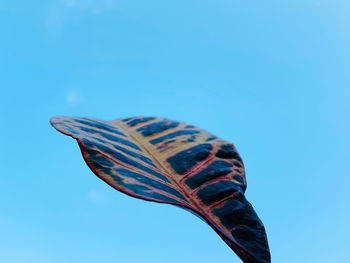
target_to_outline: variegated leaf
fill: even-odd
[[[107,121],[90,118],[56,117],[51,119],[51,124],[59,131],[76,139],[86,162],[93,172],[111,186],[120,191],[131,196],[151,201],[176,205],[191,211],[208,223],[245,263],[270,263],[270,255],[264,226],[245,197],[246,182],[243,163],[238,153],[232,144],[194,126],[185,123],[162,118],[148,117],[137,117]]]

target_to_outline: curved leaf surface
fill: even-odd
[[[194,126],[181,122],[162,118],[148,117],[137,117],[107,121],[90,118],[53,117],[50,122],[57,130],[76,139],[86,162],[93,172],[112,187],[124,193],[137,198],[155,202],[172,204],[191,211],[209,224],[245,263],[270,263],[270,255],[264,227],[251,205],[245,198],[246,181],[243,163],[238,153],[232,144]]]

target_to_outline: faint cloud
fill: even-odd
[[[118,1],[116,0],[63,0],[63,2],[64,6],[68,8],[83,9],[90,11],[94,13],[98,13],[115,9],[117,7]]]
[[[80,103],[82,100],[82,96],[80,94],[77,90],[71,90],[67,92],[66,96],[66,100],[67,104],[72,105],[74,105]]]
[[[47,27],[60,28],[62,28],[64,24],[65,18],[67,14],[64,9],[60,6],[59,6],[56,5],[51,7],[46,18],[46,19],[45,23]]]
[[[77,2],[76,0],[65,0],[64,2],[67,7],[75,7]]]
[[[90,190],[88,193],[88,198],[93,201],[99,200],[100,198],[99,194],[94,190]]]
[[[77,15],[76,11],[89,12],[95,14],[110,11],[117,9],[119,5],[118,5],[120,0],[59,0],[54,2],[50,8],[45,22],[47,27],[52,27],[61,29],[68,21],[72,19],[76,19]]]

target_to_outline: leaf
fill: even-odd
[[[87,164],[96,175],[117,190],[134,197],[150,201],[173,204],[188,210],[195,214],[210,225],[245,263],[267,263],[271,261],[265,230],[263,225],[249,202],[245,198],[246,181],[243,163],[238,153],[232,144],[196,127],[185,123],[162,118],[148,117],[137,117],[107,121],[90,118],[53,117],[50,122],[57,130],[76,139]]]

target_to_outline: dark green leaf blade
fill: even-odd
[[[89,118],[55,117],[51,119],[51,124],[59,131],[76,139],[81,149],[85,161],[95,174],[114,188],[133,197],[156,202],[173,204],[191,211],[209,224],[237,254],[245,262],[260,263],[270,263],[270,255],[264,227],[251,205],[244,196],[246,185],[243,163],[238,153],[232,144],[220,139],[201,129],[185,123],[162,118],[148,117],[138,117],[108,121]]]

